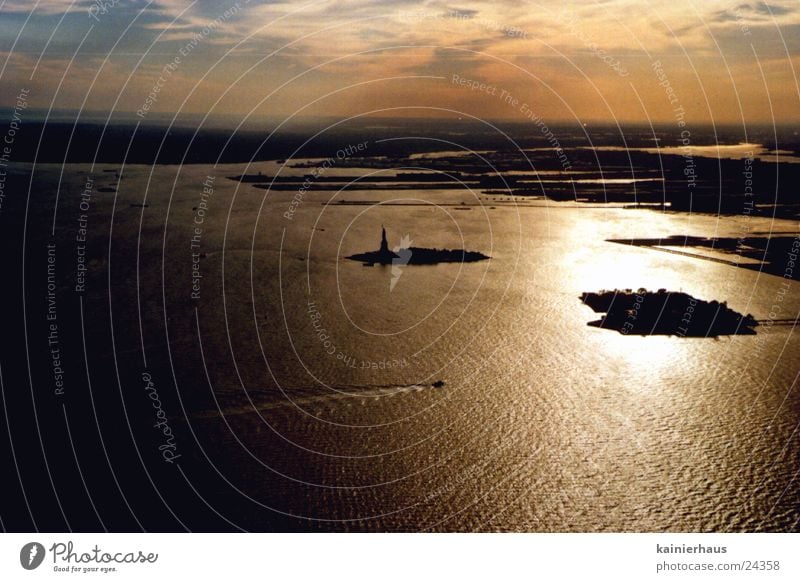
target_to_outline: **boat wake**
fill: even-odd
[[[312,396],[301,396],[293,399],[291,395],[295,390],[284,390],[282,400],[260,401],[263,393],[254,391],[249,393],[249,402],[237,405],[221,407],[217,409],[197,411],[188,415],[192,419],[206,419],[235,416],[285,408],[294,408],[305,409],[311,406],[339,401],[349,400],[360,403],[367,399],[373,399],[399,396],[405,394],[415,393],[443,387],[445,383],[439,380],[432,383],[422,384],[354,385],[330,388],[329,393]]]

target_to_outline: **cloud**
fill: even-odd
[[[760,58],[773,61],[794,59],[800,50],[800,7],[795,0],[708,0],[702,3],[667,0],[563,0],[556,4],[539,0],[313,0],[194,0],[120,0],[96,23],[76,58],[75,67],[97,66],[96,58],[109,56],[109,62],[134,66],[137,55],[148,54],[147,62],[161,67],[199,34],[203,40],[182,60],[181,84],[190,82],[192,74],[201,77],[222,57],[221,69],[244,72],[257,65],[241,82],[244,91],[257,95],[298,73],[336,58],[285,89],[284,101],[288,103],[348,84],[364,85],[362,103],[381,100],[381,84],[363,84],[379,78],[409,75],[447,76],[454,73],[499,82],[524,94],[530,79],[514,63],[579,101],[586,98],[586,77],[609,93],[615,87],[621,103],[630,104],[629,83],[638,83],[645,94],[653,77],[646,64],[658,59],[681,63],[684,69],[694,63],[720,62],[720,52],[735,76],[754,67],[752,44]],[[86,18],[90,0],[44,0],[28,19],[31,3],[20,0],[7,0],[0,23],[0,49],[9,49],[21,31],[16,50],[37,56],[49,40],[49,48],[42,60],[42,69],[57,70],[65,55],[72,55],[93,22]],[[135,70],[129,84],[139,92],[151,82],[149,74]],[[22,79],[30,75],[21,61],[12,60],[8,70]],[[632,74],[624,80],[608,63],[614,61]],[[722,85],[707,88],[709,93],[722,93],[727,89]],[[440,96],[453,88],[439,84],[435,89]],[[397,103],[402,92],[382,95]],[[457,98],[462,101],[470,99],[462,93]]]
[[[59,15],[68,12],[88,12],[88,8],[93,4],[93,0],[45,0],[36,4],[26,0],[7,0],[2,5],[2,12],[7,13],[28,14],[32,12],[39,15],[51,15],[55,14]]]
[[[474,9],[460,8],[449,8],[446,13],[449,17],[454,18],[463,18],[468,19],[475,18],[479,13],[479,11]]]
[[[787,6],[770,5],[766,3],[759,3],[757,2],[749,5],[743,5],[748,7],[753,11],[769,16],[778,16],[790,14],[794,11]]]

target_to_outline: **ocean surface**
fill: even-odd
[[[51,528],[98,529],[216,529],[350,531],[796,531],[800,514],[800,393],[798,389],[800,288],[796,281],[720,262],[619,243],[607,239],[799,235],[797,222],[761,216],[721,216],[489,195],[467,189],[314,191],[269,191],[227,178],[244,173],[303,175],[307,170],[260,162],[234,165],[18,165],[13,178],[25,185],[2,211],[21,218],[14,240],[24,240],[25,319],[28,349],[4,367],[5,393],[17,376],[24,387],[26,360],[33,387],[30,397],[46,431],[19,439],[57,467],[39,485],[52,507]],[[628,336],[586,325],[598,316],[578,299],[582,292],[639,287],[683,291],[768,321],[752,335],[697,338]],[[345,257],[378,248],[383,225],[390,247],[464,248],[489,255],[491,260],[463,264],[366,266]],[[64,351],[64,393],[54,392],[47,337],[47,244],[53,244],[59,341]],[[30,426],[25,413],[7,420],[15,431]],[[373,172],[332,166],[325,176]],[[93,194],[82,199],[89,176]]]

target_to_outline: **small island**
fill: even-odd
[[[389,250],[385,228],[382,228],[382,235],[379,250],[356,254],[346,257],[350,260],[362,262],[366,266],[371,266],[375,264],[386,265],[432,265],[440,263],[455,263],[476,262],[491,258],[479,252],[460,249],[442,249],[415,247],[399,248],[396,252]]]
[[[582,293],[580,300],[598,313],[606,313],[600,320],[589,322],[590,326],[615,330],[624,335],[673,335],[681,337],[716,337],[722,335],[753,335],[758,322],[751,314],[744,315],[729,308],[726,302],[700,300],[682,292],[670,292],[664,289],[653,292],[641,288],[635,292],[630,289]]]

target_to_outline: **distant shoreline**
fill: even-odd
[[[17,161],[66,163],[135,163],[158,164],[246,163],[252,161],[276,161],[282,159],[326,157],[347,144],[369,139],[372,145],[363,157],[422,154],[453,149],[445,143],[456,136],[464,150],[489,150],[542,149],[550,146],[542,136],[530,131],[529,125],[502,121],[495,127],[484,124],[454,120],[380,120],[360,119],[346,125],[332,125],[320,121],[292,124],[280,128],[266,141],[273,129],[267,126],[224,127],[216,124],[196,129],[185,125],[117,123],[107,125],[98,122],[42,121],[28,119],[22,125],[15,142],[13,159]],[[565,150],[592,147],[600,151],[620,147],[630,152],[652,148],[656,142],[661,149],[680,146],[680,139],[669,126],[649,127],[639,126],[621,127],[597,125],[589,128],[551,124]],[[749,141],[770,150],[777,149],[796,155],[800,152],[800,139],[789,123],[777,137],[769,127],[751,131]],[[694,147],[737,146],[742,142],[741,128],[731,127],[724,131],[719,127],[699,126],[693,131]],[[8,117],[3,117],[0,131],[8,126]],[[679,155],[661,151],[662,156]]]

